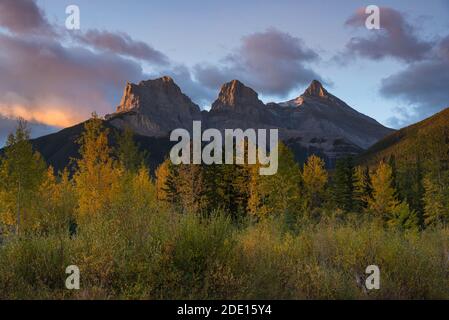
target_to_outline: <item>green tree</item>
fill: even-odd
[[[424,202],[424,219],[425,225],[429,226],[432,225],[445,224],[449,222],[449,198],[448,183],[444,183],[444,180],[439,177],[432,176],[432,174],[428,174],[424,179],[424,187],[425,191],[423,200]]]
[[[372,188],[370,175],[368,167],[356,166],[354,174],[354,205],[357,211],[361,211],[367,208],[370,200],[372,196]]]
[[[409,205],[405,202],[401,202],[392,210],[389,218],[387,223],[390,227],[407,230],[418,230],[419,222],[416,212],[414,210],[410,209]]]
[[[46,165],[40,154],[33,151],[32,145],[29,141],[29,131],[25,120],[19,119],[15,133],[8,136],[6,147],[3,157],[0,160],[0,216],[3,223],[8,226],[15,226],[15,231],[18,236],[21,232],[21,230],[25,231],[34,227],[33,222],[36,221],[33,210],[34,203],[38,201],[37,197],[40,186],[45,177]]]
[[[136,173],[142,165],[146,165],[146,160],[148,157],[148,152],[140,152],[139,146],[134,139],[134,133],[129,127],[125,127],[116,137],[117,142],[116,153],[117,158],[120,164],[127,170]]]
[[[332,201],[334,205],[338,208],[347,212],[354,210],[354,189],[355,175],[353,162],[352,158],[348,158],[340,159],[337,162],[335,171],[333,177],[331,195],[332,193]]]

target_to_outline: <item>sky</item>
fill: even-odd
[[[127,81],[134,82],[169,75],[194,102],[206,110],[216,97],[222,84],[236,78],[257,91],[264,102],[279,102],[298,97],[313,79],[321,80],[328,90],[359,111],[390,127],[399,128],[425,118],[449,106],[449,0],[405,0],[385,1],[335,0],[309,1],[288,0],[280,1],[252,0],[239,1],[117,0],[0,0],[0,145],[11,128],[13,119],[19,116],[31,122],[34,137],[88,119],[93,110],[102,115],[114,112]],[[364,26],[368,16],[364,11],[369,4],[380,7],[380,29],[369,30]],[[77,5],[80,10],[80,30],[68,30],[65,26],[68,5]]]

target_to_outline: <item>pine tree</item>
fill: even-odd
[[[173,165],[170,159],[166,159],[156,170],[155,174],[156,176],[156,191],[157,199],[163,201],[174,204],[179,203],[177,190],[176,188],[177,166]]]
[[[354,206],[354,186],[355,176],[353,162],[351,158],[344,158],[337,161],[336,167],[333,178],[332,189],[332,201],[336,207],[347,212],[353,210]]]
[[[186,165],[182,164],[177,167],[177,174],[175,182],[177,195],[178,195],[180,206],[183,212],[192,213],[202,213],[207,206],[205,194],[205,186],[203,173],[201,165],[196,165],[192,164]]]
[[[134,140],[134,133],[129,127],[125,127],[125,129],[119,134],[117,134],[116,138],[117,142],[116,155],[119,162],[125,169],[134,173],[138,171],[141,166],[146,164],[146,160],[148,157],[148,153],[139,151],[139,146]]]
[[[8,136],[4,155],[0,160],[0,218],[3,223],[8,226],[15,226],[15,231],[18,236],[21,233],[33,228],[34,214],[39,214],[33,211],[33,207],[37,199],[39,188],[45,176],[46,165],[39,152],[34,152],[31,144],[29,141],[29,131],[25,120],[19,119],[15,133]]]
[[[370,176],[368,167],[362,167],[358,166],[355,168],[354,179],[354,205],[357,211],[361,211],[367,208],[370,200],[372,196],[372,188]]]
[[[424,178],[424,185],[425,191],[423,200],[424,202],[424,221],[426,226],[436,225],[441,224],[445,224],[449,222],[449,197],[448,184],[440,183],[442,180],[429,174]]]

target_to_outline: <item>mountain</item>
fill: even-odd
[[[399,130],[383,138],[364,152],[358,158],[358,162],[366,165],[374,164],[381,160],[387,160],[393,155],[396,159],[405,158],[414,158],[418,154],[426,154],[434,147],[441,148],[441,146],[449,146],[449,108],[448,108],[422,121]]]
[[[170,77],[163,77],[158,79],[143,81],[138,84],[127,83],[120,104],[114,113],[105,117],[104,124],[116,131],[128,126],[137,134],[136,138],[155,158],[151,160],[156,166],[168,153],[170,143],[168,138],[171,131],[177,128],[184,128],[190,131],[194,120],[201,120],[203,129],[216,128],[220,130],[240,128],[244,130],[249,128],[260,129],[278,128],[280,138],[292,149],[298,162],[302,162],[313,153],[324,158],[328,167],[333,167],[338,158],[359,154],[371,145],[393,131],[374,120],[354,110],[344,102],[331,94],[316,80],[296,99],[286,102],[264,104],[259,98],[257,92],[237,80],[224,84],[209,111],[203,111],[185,95]],[[33,140],[33,144],[55,168],[59,169],[69,162],[69,158],[76,156],[78,147],[75,142],[82,131],[82,123],[48,136]]]
[[[62,130],[58,132],[31,140],[34,149],[40,152],[48,164],[52,165],[56,172],[61,171],[65,168],[73,165],[72,159],[79,159],[79,146],[77,142],[84,129],[84,122]],[[139,146],[141,150],[149,150],[150,154],[149,161],[149,165],[153,171],[159,164],[163,162],[170,149],[174,143],[169,141],[168,137],[149,137],[136,134],[133,138]],[[103,125],[110,131],[109,140],[111,145],[115,146],[115,137],[121,130],[112,125],[109,121],[103,121]]]
[[[284,120],[284,126],[291,131],[294,136],[321,137],[327,137],[331,139],[337,138],[341,138],[350,142],[363,149],[367,148],[394,130],[385,127],[373,119],[356,111],[341,100],[328,92],[319,81],[314,80],[302,95],[293,100],[278,104],[283,112],[287,115]]]
[[[163,77],[155,80],[142,81],[138,85],[129,83],[126,85],[122,99],[115,114],[106,116],[110,123],[117,128],[122,128],[126,125],[132,129],[137,133],[145,136],[158,137],[168,136],[171,131],[177,128],[187,128],[192,126],[192,121],[197,120],[201,120],[201,112],[199,107],[191,101],[191,99],[181,92],[181,90],[170,77]]]

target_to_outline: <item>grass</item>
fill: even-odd
[[[299,221],[286,227],[285,219],[270,219],[259,222],[246,221],[237,225],[224,215],[216,214],[209,217],[175,214],[166,209],[154,208],[149,212],[142,210],[125,221],[118,221],[111,217],[96,217],[82,225],[75,237],[52,235],[35,235],[5,242],[0,248],[0,299],[414,299],[449,299],[449,230],[445,228],[433,229],[411,233],[384,228],[374,221],[357,222],[326,219],[314,223]],[[366,266],[379,265],[381,276],[381,289],[369,291],[363,287]],[[81,270],[81,290],[73,291],[65,289],[65,267],[76,264]]]

